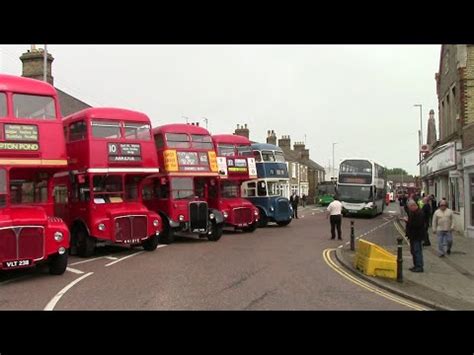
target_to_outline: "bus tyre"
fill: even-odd
[[[281,221],[277,222],[277,225],[280,226],[280,227],[289,225],[292,220],[293,219],[290,219],[286,221]]]
[[[257,222],[253,222],[255,223],[251,224],[247,227],[243,228],[243,231],[246,232],[250,232],[250,233],[254,232],[257,228]]]
[[[81,257],[88,257],[92,256],[95,250],[95,240],[89,236],[89,235],[87,231],[84,227],[78,227],[76,231],[76,239],[75,237],[77,248],[77,254]]]
[[[208,240],[211,241],[218,241],[221,237],[223,233],[223,224],[217,224],[214,222],[212,222],[211,225],[211,234],[208,234]]]
[[[155,251],[159,243],[159,239],[157,235],[154,235],[150,237],[143,242],[142,243],[144,250],[149,251]]]
[[[169,244],[173,243],[175,239],[174,232],[174,231],[167,221],[165,224],[164,222],[164,228],[162,232],[159,236],[159,242],[162,244]]]
[[[68,259],[68,254],[66,251],[63,255],[58,254],[54,255],[49,258],[49,273],[52,275],[61,275],[66,271]]]
[[[267,216],[263,210],[261,209],[259,209],[260,214],[260,218],[258,222],[258,226],[259,228],[263,228],[267,226],[269,221]]]

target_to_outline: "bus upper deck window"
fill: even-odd
[[[234,147],[233,145],[223,144],[219,144],[218,147],[218,155],[221,156],[234,156],[235,154]]]
[[[132,123],[126,122],[124,128],[125,126],[125,139],[136,140],[150,140],[151,138],[151,129],[149,124],[137,123]]]
[[[208,135],[198,135],[192,134],[194,135],[191,135],[193,147],[201,149],[213,149],[213,145],[211,137]]]
[[[55,102],[53,98],[54,97],[33,95],[21,94],[13,94],[13,105],[15,117],[19,118],[30,119],[56,119]]]
[[[7,115],[7,102],[5,93],[1,93],[0,91],[0,117],[6,117]]]
[[[274,162],[275,160],[275,158],[273,152],[269,151],[262,151],[262,155],[263,161],[268,162]]]
[[[190,148],[189,136],[187,134],[181,133],[166,133],[166,136],[167,146],[171,148]]]
[[[71,124],[70,123],[69,130],[69,141],[76,141],[85,139],[87,135],[87,127],[85,121],[78,121]]]
[[[116,139],[121,137],[120,126],[119,122],[108,121],[98,120],[94,120],[92,123],[92,134],[95,138],[99,138]]]

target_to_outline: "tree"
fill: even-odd
[[[398,176],[402,175],[407,176],[408,174],[404,169],[400,168],[391,168],[386,170],[387,175],[398,175]]]

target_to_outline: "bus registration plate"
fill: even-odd
[[[16,260],[12,261],[7,261],[3,262],[3,268],[8,269],[12,269],[17,268],[30,266],[32,264],[31,260]]]

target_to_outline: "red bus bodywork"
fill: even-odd
[[[218,184],[214,197],[209,199],[209,205],[223,212],[225,220],[225,225],[246,231],[253,232],[257,227],[259,216],[259,212],[257,207],[249,201],[241,197],[241,187],[243,182],[253,179],[257,179],[257,174],[255,158],[246,156],[239,154],[239,148],[246,148],[251,151],[251,143],[247,138],[237,135],[225,134],[223,135],[213,135],[212,137],[217,155],[217,160],[219,172]]]
[[[210,187],[216,185],[218,179],[216,156],[211,137],[207,130],[198,126],[187,124],[168,124],[153,129],[153,133],[161,172],[149,177],[143,185],[143,201],[151,209],[158,212],[163,217],[164,229],[159,240],[163,243],[173,243],[175,233],[198,235],[202,238],[206,237],[213,242],[219,240],[222,234],[223,216],[219,210],[208,207],[208,198]]]
[[[159,172],[158,163],[151,132],[150,120],[144,113],[116,108],[89,108],[67,117],[63,121],[69,165],[67,170],[56,175],[56,187],[65,191],[68,197],[60,208],[62,217],[67,223],[71,231],[71,250],[73,254],[77,252],[81,256],[91,256],[96,246],[113,243],[125,245],[141,245],[147,250],[155,250],[158,243],[158,236],[162,227],[161,219],[158,214],[147,209],[141,202],[140,182],[148,175]]]
[[[0,270],[30,267],[39,262],[49,262],[50,274],[63,274],[67,266],[67,250],[69,246],[69,232],[66,225],[61,218],[56,217],[54,206],[56,196],[53,181],[53,175],[67,166],[65,146],[62,130],[61,114],[56,90],[50,84],[37,80],[7,75],[0,75]]]

